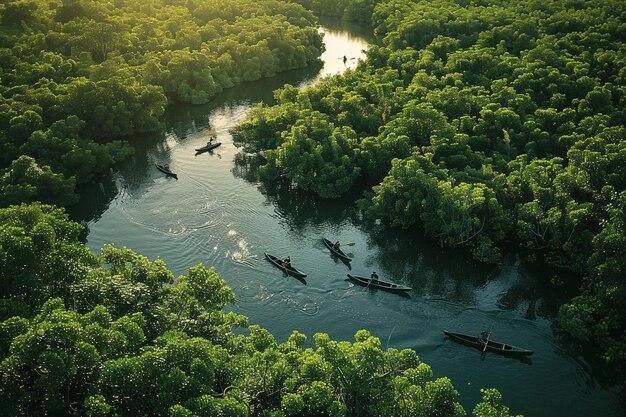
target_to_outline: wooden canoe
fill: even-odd
[[[346,261],[351,261],[351,258],[346,255],[339,247],[339,249],[335,249],[333,243],[329,240],[323,237],[323,241],[327,247],[328,247],[332,254]]]
[[[168,165],[155,164],[156,168],[167,175],[173,177],[173,178],[178,179],[177,174],[174,173],[170,170]]]
[[[369,287],[373,287],[383,289],[389,291],[400,292],[409,291],[413,288],[395,283],[378,279],[372,279],[368,277],[359,276],[355,275],[347,274],[350,279],[361,284]]]
[[[283,266],[282,261],[282,259],[280,259],[270,254],[266,253],[264,253],[265,257],[276,266],[282,270],[287,272],[288,274],[298,278],[303,278],[307,276],[307,275],[292,266],[288,267]]]
[[[209,145],[206,145],[202,147],[194,149],[199,153],[204,152],[211,151],[221,145],[221,142],[216,142],[218,143],[213,143]]]
[[[500,353],[513,356],[525,356],[533,354],[533,351],[510,345],[490,340],[488,340],[486,350],[488,351]],[[453,332],[451,332],[444,330],[444,334],[449,337],[466,345],[474,347],[482,351],[485,351],[485,343],[476,336]]]

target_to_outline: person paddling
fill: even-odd
[[[291,263],[290,256],[289,256],[283,260],[282,263],[283,267],[285,268],[289,268],[291,267]]]
[[[478,342],[482,343],[484,346],[483,352],[484,351],[485,351],[488,345],[488,340],[491,332],[485,330],[481,332],[478,338]]]
[[[338,241],[336,241],[333,246],[334,251],[335,250],[339,250],[340,246],[340,242]]]

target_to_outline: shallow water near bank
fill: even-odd
[[[292,188],[259,183],[254,168],[256,157],[242,154],[233,144],[228,130],[237,124],[257,102],[273,103],[273,91],[287,82],[300,87],[317,82],[320,77],[354,68],[372,38],[367,29],[337,21],[324,20],[321,29],[325,34],[324,65],[280,74],[274,78],[243,84],[216,96],[212,103],[201,106],[177,106],[167,111],[165,133],[135,139],[136,154],[93,186],[84,187],[80,204],[71,209],[72,218],[88,222],[87,245],[97,253],[105,243],[127,246],[152,259],[161,257],[177,275],[200,262],[214,267],[236,294],[236,301],[229,309],[248,316],[251,323],[262,325],[283,342],[295,328],[311,338],[315,332],[324,332],[338,340],[353,340],[354,332],[365,328],[381,339],[382,347],[413,348],[437,375],[451,378],[468,413],[481,397],[480,388],[499,388],[512,414],[531,416],[621,416],[626,411],[617,391],[600,383],[589,366],[563,349],[553,335],[552,320],[562,296],[545,284],[554,272],[525,264],[516,254],[508,254],[500,267],[477,265],[463,254],[444,251],[417,232],[401,231],[363,218],[355,208],[352,197],[330,202]],[[442,330],[476,333],[483,329],[493,329],[492,339],[534,350],[529,362],[481,352],[444,338]],[[347,273],[368,275],[375,270],[381,277],[414,287],[405,297],[347,282]],[[294,266],[308,274],[304,282],[285,276],[262,256],[265,251],[280,257],[290,255]],[[320,238],[355,243],[342,249],[354,259],[348,265],[332,257]],[[204,145],[212,134],[223,144],[212,153],[196,155],[194,149]],[[155,163],[169,164],[179,179],[168,178],[155,168]]]

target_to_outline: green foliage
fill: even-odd
[[[71,285],[80,279],[96,261],[95,257],[79,240],[79,235],[83,227],[67,220],[67,216],[63,210],[47,205],[33,204],[0,209],[0,290],[3,308],[0,318],[5,319],[14,314],[24,313],[24,308],[35,312],[49,297],[67,297]]]
[[[110,320],[93,320],[99,314],[81,315],[65,308],[61,299],[50,299],[42,306],[39,314],[32,319],[21,333],[12,338],[9,355],[4,356],[0,368],[0,404],[8,415],[21,415],[35,413],[44,413],[58,415],[69,412],[70,408],[77,401],[82,402],[84,394],[97,379],[103,360],[136,354],[144,341],[142,337],[141,320],[134,320],[130,316],[121,318],[114,322]]]
[[[363,23],[370,23],[374,7],[382,0],[289,0],[302,5],[308,9],[313,10],[317,15],[335,17],[350,21],[355,21]]]
[[[257,108],[248,119],[232,130],[236,142],[268,156],[266,165],[259,168],[273,178],[282,175],[294,184],[326,197],[339,197],[355,184],[368,182],[374,186],[357,204],[368,215],[406,229],[417,225],[444,247],[466,246],[479,261],[498,262],[503,241],[515,242],[534,259],[570,270],[573,284],[585,277],[581,295],[561,309],[563,329],[611,363],[623,364],[624,348],[623,329],[626,325],[626,312],[617,300],[624,296],[623,266],[612,250],[624,252],[623,242],[617,238],[624,210],[619,196],[626,191],[625,124],[626,61],[622,39],[625,3],[612,0],[583,2],[557,1],[483,1],[479,2],[388,0],[376,3],[370,19],[380,44],[369,48],[366,61],[352,71],[325,80],[297,94],[289,87],[277,92],[278,106]],[[348,4],[356,5],[362,2],[301,1],[318,12],[343,17]],[[319,155],[334,155],[331,170],[342,165],[345,181],[338,186],[335,176],[320,176],[320,167],[328,166],[329,159]],[[333,143],[331,134],[339,130],[351,133],[348,150]]]
[[[6,206],[16,204],[23,202],[30,203],[34,201],[38,201],[49,204],[54,204],[64,206],[73,204],[78,200],[78,196],[74,192],[75,183],[74,178],[64,179],[62,175],[53,173],[48,166],[40,167],[33,158],[26,156],[22,156],[12,162],[10,166],[0,178],[0,193],[3,196],[0,205]]]
[[[190,338],[183,334],[167,333],[155,341],[155,347],[146,347],[139,355],[109,360],[102,364],[96,392],[103,397],[105,402],[122,415],[165,415],[168,408],[176,404],[185,404],[188,400],[214,393],[214,388],[222,386],[216,376],[216,368],[220,366],[219,374],[226,374],[228,365],[228,354],[221,348],[204,339]]]
[[[1,7],[0,46],[0,169],[9,169],[11,163],[23,154],[34,158],[37,165],[51,169],[38,180],[56,186],[87,182],[130,153],[131,147],[110,140],[162,129],[161,117],[168,102],[206,103],[217,93],[238,83],[276,75],[280,71],[303,67],[317,60],[323,50],[322,39],[314,26],[315,16],[299,5],[280,0],[232,1],[175,2],[155,0],[143,5],[134,0],[124,0],[99,2],[90,0],[54,2],[30,0],[15,2]],[[0,206],[40,199],[64,205],[74,204],[75,198],[62,189],[57,200],[43,194],[42,187],[34,179],[20,177],[17,173],[5,180],[16,187],[0,194]]]
[[[590,279],[584,283],[581,294],[565,305],[561,307],[559,320],[560,328],[580,344],[595,349],[600,346],[603,360],[623,368],[626,363],[626,337],[624,330],[626,323],[626,309],[623,302],[626,292],[624,277],[626,273],[626,258],[623,253],[626,246],[626,191],[613,196],[612,202],[606,207],[607,218],[602,224],[602,230],[594,237],[592,245],[593,253],[589,259]]]
[[[464,416],[465,412],[457,400],[458,394],[447,378],[435,379],[429,366],[421,362],[414,350],[381,349],[381,341],[364,330],[356,332],[353,342],[331,340],[326,333],[315,334],[313,347],[305,347],[306,336],[296,331],[281,344],[267,330],[254,326],[234,332],[235,327],[247,327],[247,318],[221,310],[235,299],[232,292],[214,270],[198,264],[176,280],[161,260],[152,261],[126,248],[104,247],[99,266],[78,239],[79,226],[67,220],[60,209],[37,205],[0,209],[1,230],[14,232],[13,241],[2,239],[0,247],[11,252],[2,252],[0,270],[14,273],[23,260],[12,256],[20,245],[26,255],[35,259],[45,258],[59,245],[74,249],[54,252],[57,264],[73,266],[66,270],[54,269],[55,286],[45,286],[51,272],[36,263],[22,264],[23,272],[31,278],[31,286],[21,294],[27,300],[37,298],[42,303],[30,305],[34,314],[24,317],[15,316],[0,322],[0,406],[6,415],[63,415],[118,416],[126,415],[243,417],[251,415],[266,416]],[[81,265],[77,247],[82,247],[85,252]]]
[[[502,396],[496,389],[480,389],[483,394],[483,398],[481,402],[477,404],[473,411],[473,415],[476,417],[512,417],[509,412],[509,408],[502,404]],[[521,417],[520,415],[515,417]]]
[[[298,122],[284,138],[284,142],[274,151],[268,151],[266,155],[268,162],[263,173],[270,176],[277,172],[283,172],[302,188],[312,190],[324,197],[338,197],[350,189],[360,172],[360,168],[355,166],[351,159],[356,141],[356,134],[350,127],[335,128],[333,124],[313,113],[310,118]]]

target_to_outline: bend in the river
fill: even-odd
[[[541,284],[547,271],[528,266],[514,254],[508,255],[500,267],[478,266],[462,254],[443,251],[419,233],[402,231],[364,220],[349,199],[327,202],[295,189],[278,188],[258,182],[254,169],[255,157],[244,155],[233,144],[229,131],[258,102],[273,103],[273,91],[286,83],[302,86],[316,82],[321,75],[336,73],[355,66],[371,38],[364,29],[339,22],[324,21],[326,49],[323,66],[280,74],[274,78],[238,85],[204,106],[179,106],[168,111],[165,134],[137,138],[135,155],[96,185],[84,188],[82,202],[71,211],[74,218],[89,222],[88,246],[97,253],[105,242],[128,246],[150,258],[163,258],[175,273],[184,273],[191,266],[200,262],[215,267],[238,297],[231,309],[246,315],[283,341],[295,328],[310,337],[317,332],[325,332],[335,339],[351,340],[357,330],[366,328],[383,341],[383,347],[412,348],[440,375],[450,376],[468,412],[481,399],[480,388],[498,387],[512,413],[530,416],[619,416],[625,412],[616,393],[598,383],[587,364],[563,350],[554,338],[550,321],[562,299]],[[480,352],[443,338],[443,329],[476,333],[484,328],[493,328],[493,339],[534,350],[531,363]],[[414,287],[407,297],[355,285],[346,280],[349,272],[368,276],[374,269],[379,276]],[[283,257],[290,255],[294,265],[308,274],[305,282],[287,277],[263,258],[264,251]],[[332,257],[320,238],[356,243],[343,249],[353,258],[349,266]],[[194,149],[204,145],[211,134],[223,144],[211,154],[195,155]],[[167,163],[179,179],[169,178],[155,168],[155,163]]]

